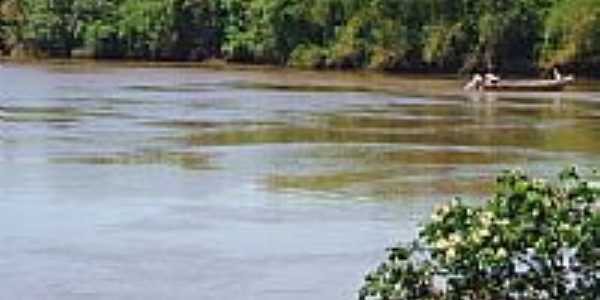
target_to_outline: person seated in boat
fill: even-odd
[[[496,85],[499,83],[500,79],[501,78],[492,73],[486,73],[485,76],[484,85]]]

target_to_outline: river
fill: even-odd
[[[420,224],[427,219],[433,206],[459,196],[477,203],[492,193],[495,174],[505,169],[519,167],[539,176],[551,176],[572,162],[584,167],[595,167],[600,157],[600,95],[597,82],[586,82],[564,93],[466,95],[460,89],[462,82],[456,79],[355,73],[293,71],[270,68],[192,68],[173,65],[120,65],[115,63],[4,64],[0,73],[0,299],[182,299],[341,300],[354,299],[364,274],[383,259],[385,247],[413,238]]]

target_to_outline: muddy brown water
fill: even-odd
[[[410,240],[435,205],[459,195],[477,203],[492,191],[494,176],[503,169],[521,167],[536,175],[550,176],[571,163],[595,168],[600,157],[600,95],[597,82],[588,81],[563,93],[535,94],[463,94],[460,79],[331,72],[320,73],[270,69],[215,69],[106,64],[3,65],[0,74],[0,298],[9,299],[354,299],[363,275],[384,256],[384,248],[400,240]]]

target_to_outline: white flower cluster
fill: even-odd
[[[442,206],[437,207],[434,209],[434,213],[432,214],[431,218],[433,222],[442,222],[451,210],[450,206],[446,205],[442,205]]]

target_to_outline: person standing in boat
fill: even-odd
[[[484,79],[480,74],[476,73],[477,74],[474,74],[472,79],[464,86],[464,90],[467,91],[473,91],[473,90],[477,91],[481,90],[483,85]]]
[[[553,70],[554,78],[554,80],[558,81],[562,80],[562,75],[559,71],[558,68],[555,67]]]

